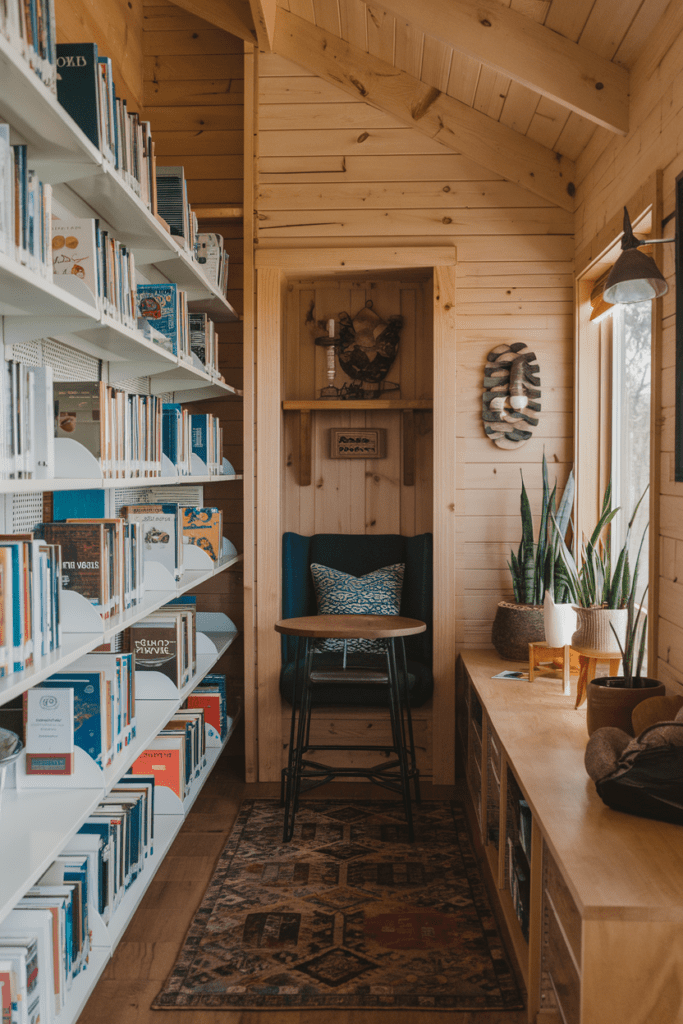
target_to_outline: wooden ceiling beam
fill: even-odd
[[[258,39],[259,48],[266,52],[271,52],[273,48],[273,41],[277,9],[277,0],[249,0],[252,15]]]
[[[629,71],[621,67],[495,0],[385,0],[385,6],[416,28],[605,128],[622,135],[628,134],[629,110]]]
[[[250,10],[248,0],[172,0],[175,5],[224,31],[252,44],[257,43],[257,36]]]
[[[351,94],[394,116],[457,153],[461,153],[488,169],[571,212],[574,208],[573,162],[404,72],[279,7],[277,16],[274,49],[276,53]]]

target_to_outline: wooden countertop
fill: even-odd
[[[572,695],[563,697],[561,678],[539,677],[533,682],[490,678],[504,669],[528,669],[528,665],[504,662],[491,650],[462,651],[462,658],[534,816],[585,918],[618,918],[624,920],[683,921],[683,827],[615,812],[603,804],[584,768],[583,760],[587,740],[585,708],[574,710],[576,677],[572,677]]]

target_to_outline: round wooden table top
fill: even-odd
[[[286,619],[278,621],[274,627],[277,632],[287,635],[314,638],[349,639],[374,639],[402,637],[422,633],[427,629],[426,624],[419,620],[392,615],[373,615],[351,614],[349,615],[320,615]]]

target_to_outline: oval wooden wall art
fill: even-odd
[[[484,391],[482,399],[482,416],[485,433],[499,448],[514,449],[523,446],[532,436],[532,428],[538,425],[538,417],[534,414],[541,411],[541,397],[539,369],[535,354],[520,342],[509,345],[501,344],[488,353],[484,374]]]

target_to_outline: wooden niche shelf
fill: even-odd
[[[299,426],[300,486],[310,486],[312,479],[312,414],[317,411],[400,411],[402,415],[403,449],[403,482],[405,486],[415,486],[415,435],[414,412],[419,411],[430,411],[434,408],[432,400],[420,399],[410,400],[390,399],[347,400],[318,399],[316,400],[283,400],[282,407],[284,412],[299,412]]]

